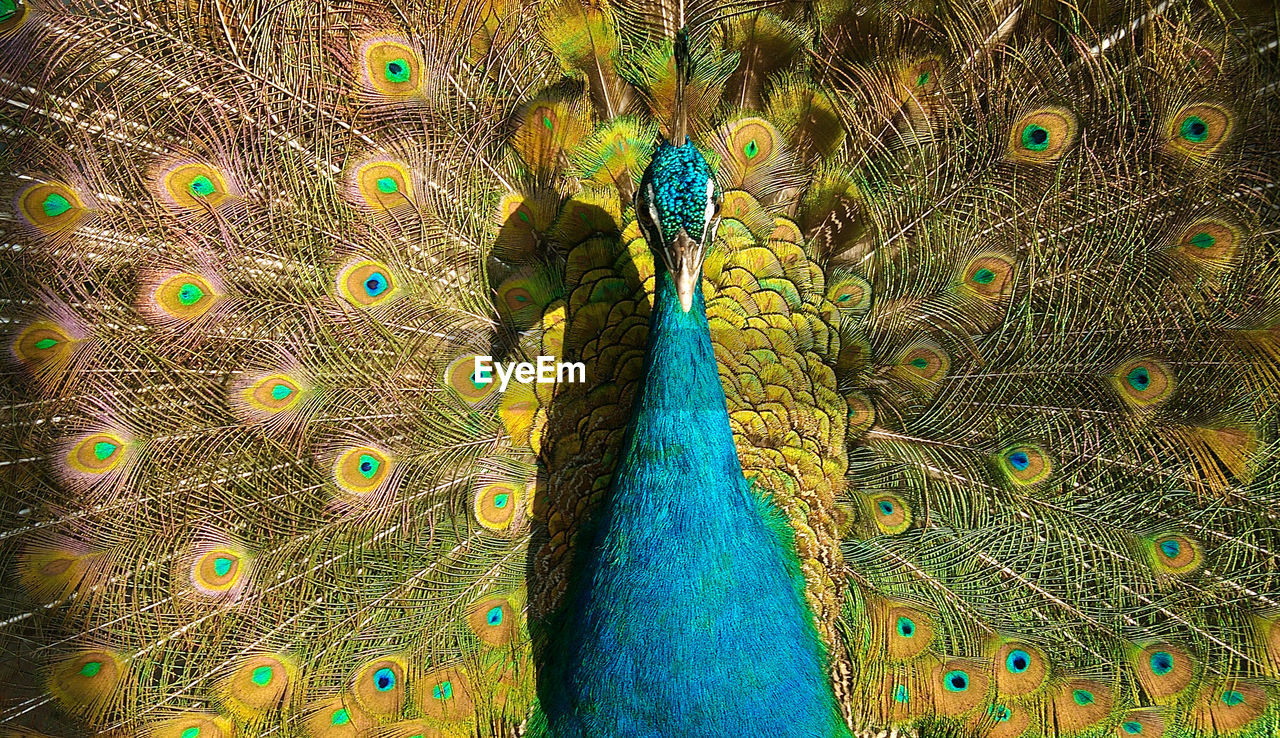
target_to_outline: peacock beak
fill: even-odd
[[[673,278],[682,309],[686,313],[691,309],[695,290],[700,280],[704,246],[690,237],[685,231],[681,228],[668,254],[668,268]]]

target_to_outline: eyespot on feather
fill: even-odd
[[[1012,641],[1002,644],[992,657],[997,693],[1011,697],[1023,697],[1039,690],[1046,684],[1051,671],[1049,662],[1042,650],[1025,642]]]
[[[1011,128],[1007,156],[1016,161],[1030,163],[1051,163],[1057,160],[1074,144],[1078,134],[1078,122],[1075,114],[1065,108],[1055,107],[1045,107],[1022,116]]]
[[[487,376],[476,376],[475,367],[475,354],[461,356],[449,364],[445,371],[444,382],[471,406],[478,406],[495,395],[498,388],[497,374],[490,369]]]
[[[915,120],[926,122],[941,108],[943,99],[941,85],[943,62],[939,57],[931,56],[895,64],[893,85],[896,98],[906,114]]]
[[[912,516],[910,507],[900,496],[887,492],[879,492],[864,497],[864,503],[868,509],[869,518],[874,522],[877,529],[882,533],[888,535],[894,535],[905,531],[911,526]]]
[[[1174,532],[1143,538],[1142,543],[1154,570],[1158,573],[1176,576],[1184,576],[1195,572],[1203,564],[1203,552],[1199,544],[1187,536]]]
[[[734,189],[722,192],[717,213],[722,220],[718,230],[726,244],[737,245],[736,239],[730,239],[734,234],[739,233],[745,228],[745,233],[764,233],[774,224],[774,219],[754,196],[746,191]],[[745,239],[749,242],[756,240],[749,236]]]
[[[870,401],[865,395],[859,393],[846,396],[847,414],[847,422],[846,435],[847,439],[855,438],[869,430],[874,425],[876,417],[874,407]]]
[[[523,502],[523,490],[520,486],[510,482],[499,481],[485,483],[478,486],[475,496],[475,513],[478,522],[487,529],[498,531],[507,530],[516,517],[519,507]]]
[[[177,273],[163,280],[152,293],[152,300],[165,314],[179,321],[190,322],[206,314],[222,297],[206,279],[196,274],[188,273]]]
[[[1110,687],[1100,682],[1089,680],[1078,679],[1066,682],[1059,689],[1052,701],[1052,718],[1063,732],[1072,733],[1100,724],[1110,716],[1114,698]]]
[[[935,633],[935,626],[933,617],[920,609],[900,604],[886,603],[879,616],[879,628],[883,635],[887,657],[896,661],[911,661],[926,652],[932,643]]]
[[[933,670],[933,692],[935,707],[939,714],[953,717],[962,715],[987,702],[987,693],[990,683],[990,665],[975,660],[963,659],[947,659]]]
[[[525,330],[538,324],[545,308],[555,297],[548,280],[539,272],[515,276],[504,280],[497,288],[497,306],[502,317],[517,329]]]
[[[468,616],[468,624],[473,633],[484,643],[491,646],[501,646],[513,644],[518,640],[520,634],[519,625],[519,612],[513,603],[507,598],[490,598],[473,605]]]
[[[272,414],[296,408],[302,396],[302,387],[286,374],[271,374],[259,379],[242,391],[246,402],[257,410]]]
[[[1205,263],[1218,266],[1227,266],[1234,262],[1239,254],[1240,232],[1225,221],[1210,218],[1198,221],[1183,231],[1175,247],[1176,253],[1194,263]]]
[[[347,449],[338,455],[334,465],[334,480],[341,489],[353,495],[362,496],[376,491],[386,480],[392,469],[394,462],[384,451],[368,446],[358,446]]]
[[[923,344],[908,349],[899,356],[894,368],[896,374],[917,383],[932,385],[944,378],[950,366],[949,357],[935,346]]]
[[[337,293],[348,303],[358,308],[370,308],[388,302],[400,294],[399,286],[391,269],[381,262],[366,259],[362,259],[348,264],[339,271],[336,281]]]
[[[456,721],[467,720],[474,714],[475,708],[469,679],[464,671],[458,667],[447,667],[428,672],[415,688],[416,701],[421,712],[428,717],[443,720]]]
[[[932,686],[932,674],[927,669],[921,669],[918,662],[908,662],[900,665],[887,665],[879,685],[880,693],[875,696],[876,706],[886,720],[904,720],[933,713]]]
[[[542,408],[534,385],[517,383],[508,385],[507,390],[500,399],[498,412],[499,418],[510,439],[510,443],[517,447],[532,448],[536,453],[541,443],[540,430],[546,414]]]
[[[50,692],[64,708],[75,714],[82,714],[99,709],[118,696],[126,672],[125,661],[106,649],[87,649],[77,653],[58,665],[51,674],[47,685]]]
[[[75,228],[81,221],[86,213],[84,205],[76,192],[69,187],[60,183],[51,182],[31,185],[22,190],[18,197],[19,212],[25,221],[43,233],[49,234]]]
[[[1115,729],[1115,735],[1119,738],[1162,738],[1165,734],[1165,720],[1157,709],[1135,709],[1123,715]]]
[[[221,699],[234,713],[249,719],[280,707],[285,703],[297,675],[297,667],[292,661],[282,656],[271,654],[260,654],[245,658],[241,663],[220,686]]]
[[[899,66],[897,76],[903,99],[920,98],[931,95],[939,90],[940,84],[940,74],[942,67],[942,61],[939,57],[930,56]]]
[[[1149,696],[1156,700],[1164,700],[1180,694],[1191,684],[1197,673],[1196,662],[1187,651],[1171,644],[1157,643],[1146,647],[1133,653],[1131,657],[1131,665],[1140,685]]]
[[[586,143],[575,152],[582,164],[588,180],[597,185],[616,188],[623,193],[633,190],[643,171],[643,156],[653,136],[642,123],[632,118],[617,118],[600,126]]]
[[[1267,712],[1270,707],[1270,701],[1267,691],[1258,685],[1237,679],[1215,679],[1203,685],[1197,694],[1191,710],[1191,724],[1197,730],[1207,735],[1218,734],[1227,734],[1244,729]]]
[[[771,122],[761,117],[748,117],[728,122],[719,129],[712,141],[716,161],[717,179],[728,190],[742,190],[758,199],[777,189],[778,181],[776,176],[785,172],[785,164],[789,161],[785,142],[778,130]],[[822,113],[816,112],[823,102],[815,101],[815,114],[822,118]],[[767,214],[762,214],[766,220],[759,225],[767,230]],[[786,88],[779,88],[777,92],[786,96]]]
[[[93,587],[102,568],[92,566],[97,557],[87,546],[75,540],[57,540],[37,544],[23,550],[19,558],[19,573],[22,587],[33,599],[42,604],[47,604],[70,595],[84,587]]]
[[[400,162],[387,160],[376,160],[365,163],[357,168],[355,179],[360,199],[367,207],[376,212],[387,211],[400,207],[413,205],[414,199],[412,180],[408,168]]]
[[[401,97],[414,94],[422,84],[422,65],[419,55],[406,44],[387,40],[378,40],[365,45],[363,52],[363,73],[365,81],[375,92],[392,97]]]
[[[338,697],[310,704],[304,710],[303,726],[306,734],[312,738],[358,738],[370,727],[371,720],[352,697]]]
[[[779,135],[775,128],[762,118],[748,118],[731,125],[729,132],[728,148],[735,161],[744,169],[769,159],[777,146]]]
[[[13,344],[12,350],[18,360],[33,367],[48,366],[66,358],[72,349],[75,341],[69,333],[57,324],[50,321],[41,320],[32,323],[20,332]]]
[[[1017,444],[1006,448],[995,456],[995,462],[1002,476],[1011,483],[1020,487],[1032,487],[1045,481],[1052,475],[1054,468],[1052,459],[1037,445]]]
[[[544,176],[551,176],[561,169],[567,158],[590,133],[590,114],[578,104],[562,99],[549,99],[545,97],[528,102],[510,140],[511,148],[530,170],[537,172]]]
[[[961,273],[961,281],[964,288],[971,293],[985,299],[994,300],[1007,297],[1012,290],[1015,268],[1014,260],[1007,255],[996,252],[986,252],[971,259],[965,266]]]
[[[1170,151],[1192,159],[1206,158],[1217,152],[1230,137],[1235,126],[1235,115],[1226,107],[1208,103],[1187,105],[1168,118],[1165,147]]]
[[[1000,701],[990,705],[984,710],[979,710],[969,722],[972,726],[989,726],[984,734],[986,738],[1018,738],[1026,734],[1031,724],[1032,710],[1027,704],[1007,704]]]
[[[862,278],[852,275],[845,275],[831,281],[827,286],[826,297],[838,308],[843,312],[856,312],[866,310],[871,305],[872,291],[870,284]]]
[[[1125,403],[1136,409],[1151,408],[1159,405],[1169,399],[1175,388],[1174,377],[1164,364],[1154,359],[1137,358],[1119,365],[1109,379],[1114,390]]]
[[[542,104],[530,109],[520,124],[517,136],[517,147],[522,153],[526,161],[535,166],[540,163],[544,165],[559,149],[558,134],[562,129],[559,110],[564,108],[559,105]]]
[[[404,703],[406,691],[406,665],[403,659],[396,657],[385,657],[371,661],[360,668],[353,677],[351,690],[362,708],[367,712],[376,716],[398,715]]]
[[[178,165],[164,172],[162,179],[163,187],[172,205],[180,209],[196,211],[218,207],[229,198],[229,189],[225,178],[219,170],[208,164],[197,162],[186,162]]]
[[[204,596],[222,599],[236,598],[247,583],[247,575],[250,562],[246,552],[227,546],[213,545],[198,547],[193,560],[190,573],[190,581],[196,592]]]
[[[67,455],[66,462],[73,470],[86,474],[97,475],[104,474],[117,468],[122,462],[127,454],[127,445],[124,439],[112,433],[102,432],[88,435],[75,444]]]
[[[553,214],[545,202],[528,199],[523,195],[510,193],[503,196],[499,204],[497,216],[499,229],[493,245],[493,256],[514,263],[529,263],[536,259],[542,236],[550,227]]]
[[[28,17],[28,9],[26,3],[21,0],[6,0],[0,6],[0,38],[10,35],[25,23]]]

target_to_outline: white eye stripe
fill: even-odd
[[[653,186],[651,183],[647,185],[646,192],[647,195],[646,200],[647,211],[653,227],[656,229],[660,228],[660,218],[655,204],[656,200],[656,194]]]
[[[706,194],[707,202],[705,216],[705,222],[710,222],[714,217],[716,209],[716,205],[714,196],[715,184],[714,180],[710,178],[707,181]]]

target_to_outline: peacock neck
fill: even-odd
[[[645,377],[630,431],[599,526],[581,562],[579,591],[571,606],[568,640],[554,650],[565,663],[545,679],[552,686],[543,694],[555,736],[669,736],[757,734],[793,738],[847,736],[827,680],[825,654],[803,595],[803,583],[788,523],[750,488],[738,461],[700,288],[689,311],[682,310],[671,276],[660,270],[652,317]]]
[[[651,466],[653,453],[665,450],[679,452],[661,454],[670,464],[666,470],[674,481],[679,481],[680,466],[697,464],[740,480],[742,473],[731,431],[724,393],[712,344],[701,285],[697,286],[691,310],[682,309],[672,278],[664,269],[657,274],[657,287],[651,321],[644,381],[638,398],[632,435],[628,442],[623,462]]]

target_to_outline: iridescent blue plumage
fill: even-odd
[[[652,160],[641,181],[636,210],[638,224],[646,240],[674,280],[680,305],[687,312],[691,307],[694,289],[700,277],[701,263],[714,236],[721,196],[709,167],[700,152],[687,139],[682,146],[674,146],[664,141],[659,143]]]
[[[584,736],[670,737],[748,735],[824,738],[848,735],[830,688],[826,656],[803,593],[804,584],[788,523],[744,478],[734,443],[701,292],[695,279],[691,310],[682,306],[669,268],[659,268],[644,382],[609,496],[578,561],[558,624],[543,652],[548,656],[539,677],[539,696],[547,724],[535,720],[535,730],[560,738]],[[649,242],[654,251],[684,253],[675,236],[696,232],[700,250],[714,228],[709,167],[689,144],[661,147],[645,177],[639,208],[652,205],[661,222],[651,224],[661,242]]]
[[[693,144],[687,140],[682,146],[674,146],[666,142],[660,143],[640,187],[643,194],[651,184],[653,191],[653,203],[660,216],[659,228],[662,240],[670,242],[674,238],[682,226],[691,238],[698,240],[702,237],[706,219],[707,197],[706,183],[713,182],[712,173],[705,159]]]

